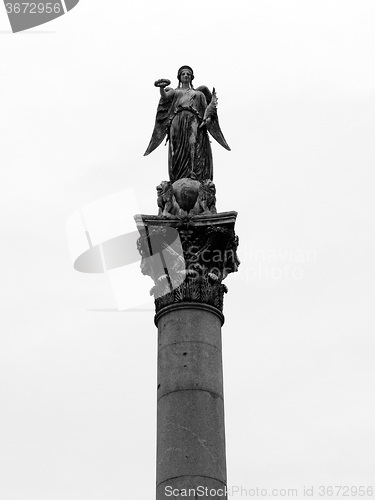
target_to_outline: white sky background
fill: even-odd
[[[83,0],[64,17],[25,33],[11,35],[5,9],[0,8],[1,79],[0,94],[1,305],[0,370],[0,499],[8,500],[143,500],[155,496],[156,386],[156,335],[152,309],[141,312],[113,312],[115,304],[106,276],[75,273],[69,257],[64,224],[70,213],[90,202],[123,189],[135,188],[142,213],[156,213],[156,185],[167,178],[167,149],[162,146],[146,158],[142,156],[152,133],[158,96],[153,80],[168,77],[175,87],[177,69],[185,63],[194,67],[195,83],[217,88],[221,128],[232,149],[229,153],[213,142],[218,211],[238,210],[240,272],[228,278],[223,333],[228,479],[230,486],[288,488],[325,485],[374,485],[375,405],[374,326],[372,306],[374,294],[374,229],[375,5],[373,1],[286,0],[176,2]],[[145,280],[147,293],[153,281]]]

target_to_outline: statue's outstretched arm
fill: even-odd
[[[154,82],[154,86],[158,87],[160,91],[161,98],[165,99],[169,98],[174,94],[174,90],[171,88],[167,88],[169,84],[170,86],[171,81],[168,79],[159,79]]]
[[[154,85],[160,89],[160,93],[161,97],[158,105],[153,133],[149,144],[144,154],[145,157],[158,147],[164,139],[167,134],[168,122],[170,108],[173,98],[174,90],[170,88],[166,88],[171,82],[167,79],[160,79],[155,81]]]

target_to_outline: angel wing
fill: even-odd
[[[207,103],[207,105],[209,105],[211,101],[212,97],[212,93],[210,91],[207,86],[203,85],[202,85],[198,87],[197,86],[196,90],[201,92],[205,95]]]
[[[218,101],[215,89],[214,87],[212,93],[210,91],[206,86],[199,86],[196,90],[201,92],[205,95],[206,99],[208,105],[205,111],[203,122],[206,126],[208,131],[211,135],[221,146],[230,151],[230,148],[221,130],[219,123],[217,111],[217,105]],[[210,120],[207,119],[210,118]]]
[[[157,110],[155,123],[154,128],[150,142],[144,154],[144,157],[148,155],[158,147],[164,139],[167,134],[169,114],[171,104],[173,99],[171,94],[171,97],[165,99],[161,98],[159,102]],[[169,88],[165,88],[166,92],[168,93]]]

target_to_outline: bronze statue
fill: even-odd
[[[166,136],[169,143],[169,162],[168,160],[170,182],[173,183],[180,179],[190,178],[201,182],[213,179],[213,164],[211,147],[208,132],[222,146],[226,149],[230,149],[220,129],[217,112],[217,99],[215,89],[211,93],[206,86],[201,86],[194,90],[192,83],[194,76],[193,70],[188,66],[182,66],[178,71],[177,77],[179,82],[177,89],[169,88],[170,80],[164,79],[157,80],[154,85],[160,88],[161,97],[158,105],[154,130],[148,147],[144,155],[146,156],[159,146]]]

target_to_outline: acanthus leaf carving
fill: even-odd
[[[223,303],[223,296],[228,290],[222,282],[228,274],[237,271],[239,263],[237,254],[238,238],[235,234],[234,227],[236,215],[235,211],[222,214],[213,214],[209,216],[191,216],[171,219],[160,216],[143,216],[138,226],[140,237],[138,241],[138,249],[142,257],[141,266],[142,273],[149,276],[153,279],[154,285],[150,292],[154,297],[157,312],[168,305],[179,302],[195,302],[209,304],[222,311]]]

